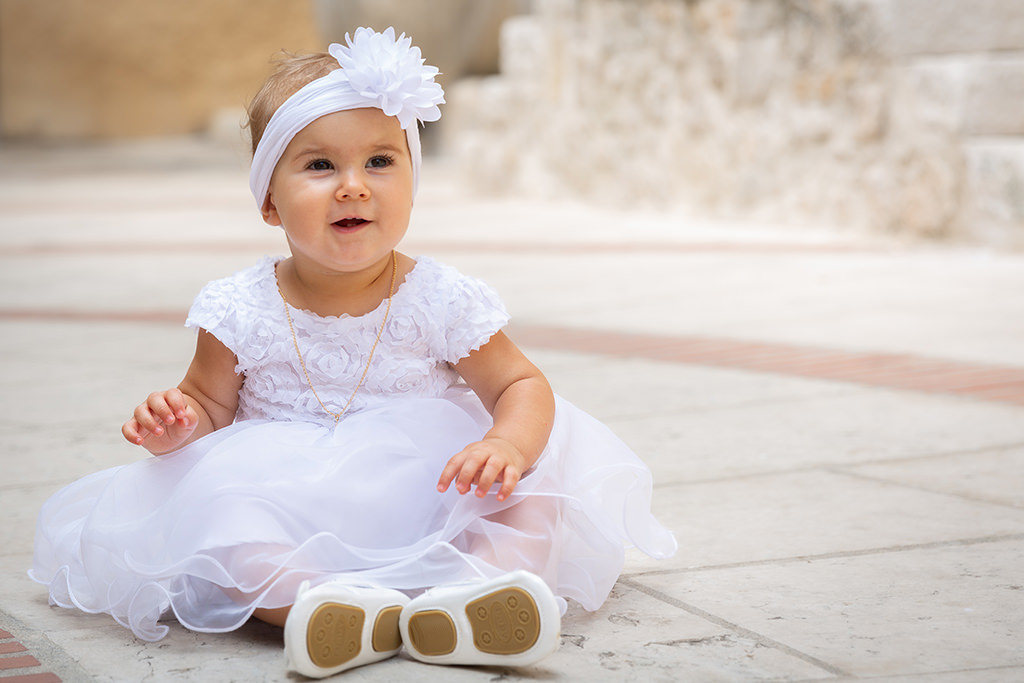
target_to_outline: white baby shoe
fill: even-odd
[[[350,585],[333,580],[310,589],[307,581],[300,587],[296,600],[289,613],[284,630],[285,652],[290,669],[311,678],[321,678],[397,655],[402,646],[398,623],[402,608],[410,601],[403,593],[385,588]]]
[[[408,654],[419,661],[437,664],[523,666],[535,663],[555,651],[560,644],[560,612],[556,600],[548,586],[536,575],[520,570],[489,580],[444,586],[430,590],[411,601],[402,609],[400,623],[401,636]]]

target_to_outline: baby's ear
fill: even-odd
[[[266,198],[264,201],[261,211],[263,219],[268,225],[279,227],[283,225],[273,200],[272,194],[268,193]]]

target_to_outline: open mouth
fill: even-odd
[[[346,218],[335,222],[332,224],[340,228],[349,229],[359,227],[369,222],[367,220],[360,218]]]

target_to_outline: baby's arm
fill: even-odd
[[[178,387],[153,393],[135,409],[134,415],[122,426],[122,433],[129,442],[146,447],[154,456],[167,453],[233,422],[238,403],[238,393],[242,384],[242,376],[235,373],[236,356],[215,337],[204,330],[199,330],[195,355],[185,377]]]
[[[457,491],[465,495],[475,483],[477,496],[485,497],[494,481],[502,481],[496,499],[503,501],[511,494],[522,474],[536,462],[545,447],[551,431],[554,415],[554,397],[545,377],[502,332],[498,332],[482,347],[460,361],[455,368],[493,416],[493,426],[479,442],[472,443],[449,460],[438,481],[438,490],[444,492],[454,480]]]

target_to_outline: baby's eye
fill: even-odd
[[[322,159],[312,161],[307,168],[314,171],[323,171],[330,170],[334,167],[332,165],[328,160]]]
[[[394,160],[392,156],[385,154],[383,155],[377,155],[370,158],[367,162],[366,166],[369,168],[379,169],[386,168],[392,164]]]

